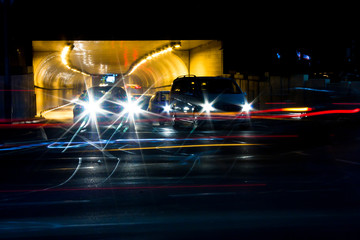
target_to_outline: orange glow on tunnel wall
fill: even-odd
[[[147,61],[136,69],[136,70],[131,73],[130,79],[135,83],[141,85],[145,87],[151,87],[155,88],[163,86],[171,85],[172,81],[177,77],[181,75],[185,75],[189,72],[184,62],[177,56],[173,53],[168,52],[162,56],[155,59],[151,59]]]
[[[42,111],[66,104],[75,97],[84,89],[86,84],[90,86],[91,82],[91,77],[69,69],[64,63],[65,57],[69,52],[65,50],[63,41],[57,41],[59,46],[58,49],[53,48],[48,51],[35,51],[33,54],[34,80],[36,99],[36,106],[37,114],[39,117]]]
[[[150,40],[146,41],[33,41],[33,50],[34,82],[37,87],[37,112],[61,105],[67,100],[71,100],[79,92],[85,89],[85,86],[91,87],[92,77],[88,75],[117,74],[124,76],[127,83],[139,84],[145,90],[149,87],[153,87],[152,92],[159,90],[169,90],[174,79],[182,75],[194,74],[198,76],[217,76],[223,74],[222,49],[222,41],[212,40]]]
[[[215,40],[196,48],[190,50],[190,74],[201,76],[219,76],[223,74],[223,56],[222,45],[221,41],[215,41]]]

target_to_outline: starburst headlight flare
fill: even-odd
[[[137,114],[141,112],[141,107],[136,103],[138,102],[129,100],[128,102],[125,102],[123,106],[124,106],[124,111],[127,113],[133,114]]]
[[[101,107],[100,106],[99,102],[92,102],[94,101],[90,102],[85,104],[84,105],[86,112],[91,113],[98,113],[102,111]]]
[[[212,104],[207,102],[202,105],[203,111],[207,112],[214,111],[215,111],[215,109],[212,105]]]
[[[252,108],[251,104],[247,103],[246,102],[243,106],[242,104],[242,111],[245,112],[249,112],[253,109]]]
[[[169,105],[165,105],[163,108],[164,112],[170,113],[169,112],[171,111],[171,107]]]

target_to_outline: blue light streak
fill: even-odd
[[[30,144],[17,146],[11,147],[4,147],[2,146],[6,146],[7,145],[3,145],[1,146],[4,148],[0,148],[0,151],[10,151],[26,149],[36,147],[45,146],[49,144],[48,142],[41,142],[43,143]]]
[[[93,145],[94,144],[101,144],[108,143],[106,144],[126,143],[140,143],[138,142],[147,143],[156,143],[160,142],[162,143],[165,141],[169,142],[188,141],[216,141],[223,140],[223,138],[156,138],[140,139],[134,138],[136,139],[122,139],[110,140],[112,141],[105,140],[90,142],[55,142],[48,145],[47,147],[51,149],[75,148],[79,148]]]
[[[108,143],[106,144],[129,143],[140,143],[138,142],[147,143],[162,143],[165,141],[169,142],[190,141],[217,141],[224,140],[224,138],[212,137],[208,138],[207,136],[203,138],[156,138],[136,139],[138,138],[132,139],[122,139],[110,140],[88,141],[90,142],[84,141],[72,141],[50,142],[45,142],[30,144],[21,145],[13,146],[15,144],[11,144],[8,148],[6,144],[0,145],[0,151],[12,151],[32,148],[35,147],[40,147],[45,146],[50,149],[65,149],[72,148],[72,149],[85,147],[92,146],[95,144],[103,144]]]

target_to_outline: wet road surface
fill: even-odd
[[[0,238],[11,238],[28,239],[32,238],[55,239],[195,239],[203,238],[218,239],[261,238],[313,239],[317,238],[358,239],[359,235],[360,206],[359,201],[360,166],[359,129],[356,123],[311,123],[291,121],[258,120],[253,122],[252,127],[245,129],[185,129],[175,130],[170,126],[151,126],[144,124],[137,127],[136,131],[130,130],[113,135],[110,131],[99,137],[96,131],[88,130],[73,138],[74,129],[66,133],[67,127],[60,126],[44,127],[34,140],[5,142],[1,145],[0,226]]]

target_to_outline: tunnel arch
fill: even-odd
[[[181,75],[185,75],[188,73],[188,69],[186,65],[182,59],[174,53],[172,52],[164,55],[155,59],[148,61],[136,69],[130,76],[130,83],[136,83],[146,88],[150,88],[155,89],[163,87],[166,88],[170,85],[175,78]],[[149,90],[152,92],[156,90]]]
[[[38,114],[45,110],[65,104],[74,98],[83,90],[92,85],[91,76],[85,76],[80,73],[75,72],[67,68],[62,62],[60,52],[41,52],[34,54],[34,82],[37,99],[37,112]],[[130,83],[140,84],[147,93],[153,93],[159,89],[163,90],[168,89],[174,79],[180,75],[186,75],[188,72],[188,68],[182,59],[174,53],[172,52],[158,57],[149,61],[139,67],[129,76],[127,76],[126,81]]]
[[[34,54],[34,83],[36,99],[36,110],[38,117],[44,111],[67,104],[72,100],[86,88],[86,85],[91,86],[91,77],[82,75],[82,74],[72,71],[64,66],[61,60],[60,52],[41,52]]]
[[[135,83],[141,85],[148,94],[160,90],[169,90],[173,80],[179,76],[188,74],[217,76],[222,74],[222,54],[221,41],[213,40],[155,40],[99,41],[84,40],[69,41],[54,41],[33,41],[33,55],[34,81],[37,103],[37,112],[64,104],[75,98],[80,92],[93,84],[99,84],[97,80],[104,74],[116,74],[120,80],[124,76],[124,83]]]
[[[90,82],[89,77],[83,75],[67,69],[61,61],[60,52],[54,52],[48,54],[44,56],[40,56],[37,60],[38,63],[34,66],[34,81],[35,87],[41,88],[52,89],[79,89],[85,87],[85,84]]]

